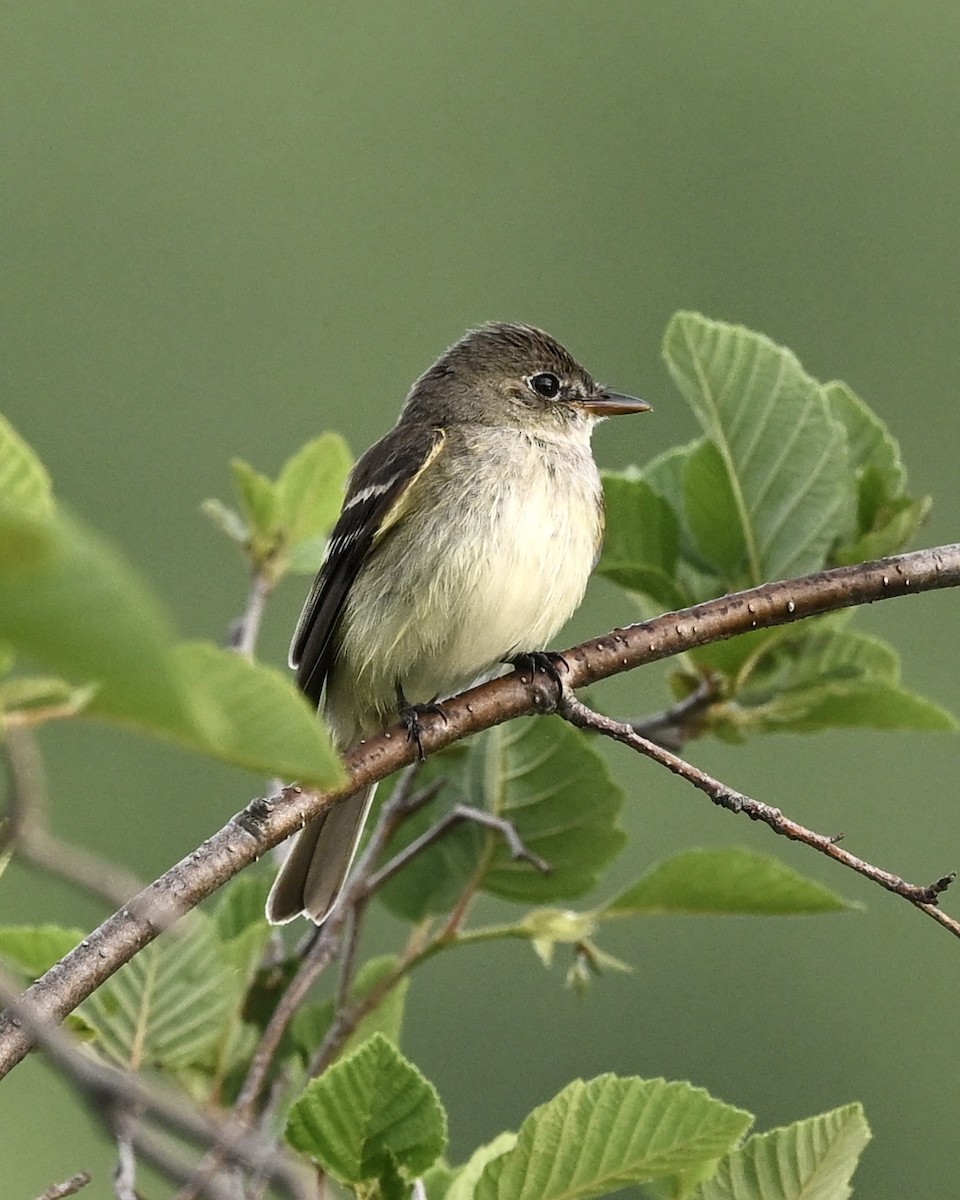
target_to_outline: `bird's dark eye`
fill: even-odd
[[[531,388],[540,395],[546,398],[553,399],[559,394],[561,385],[556,375],[544,371],[529,378],[528,383]]]

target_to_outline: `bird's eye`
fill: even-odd
[[[556,375],[548,372],[543,372],[530,377],[527,382],[532,389],[541,396],[552,400],[559,394],[561,385]]]

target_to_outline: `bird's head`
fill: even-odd
[[[412,387],[403,411],[404,421],[447,425],[456,423],[487,424],[546,432],[575,426],[588,431],[597,421],[613,415],[648,411],[651,407],[642,400],[611,391],[599,384],[559,342],[540,329],[525,324],[489,323],[471,331],[445,351]]]

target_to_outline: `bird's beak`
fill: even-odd
[[[621,415],[651,411],[652,406],[643,400],[615,392],[605,391],[600,394],[580,401],[580,406],[591,415],[601,418],[616,415]]]

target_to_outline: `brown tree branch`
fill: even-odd
[[[914,885],[857,857],[839,846],[839,838],[817,833],[785,816],[779,809],[751,798],[733,789],[659,745],[639,734],[632,725],[616,721],[594,711],[580,702],[565,685],[556,711],[572,724],[604,734],[652,759],[703,792],[718,806],[764,823],[778,834],[807,845],[907,900],[926,913],[956,936],[960,938],[960,923],[936,907],[938,898],[956,878],[955,871],[927,885]]]
[[[293,787],[254,802],[112,916],[28,990],[27,996],[39,1018],[60,1021],[163,929],[305,823],[366,784],[381,779],[413,760],[417,752],[400,725],[355,747],[344,757],[351,781],[339,791],[326,793]],[[960,547],[957,543],[761,586],[615,631],[564,652],[569,687],[577,688],[645,664],[754,629],[782,625],[827,612],[909,594],[960,585]],[[545,697],[536,680],[515,671],[444,702],[445,719],[425,717],[422,742],[428,753],[497,724],[553,705],[553,696]],[[23,1058],[33,1041],[30,1032],[10,1013],[0,1016],[0,1078]]]
[[[88,1098],[92,1112],[113,1136],[117,1133],[118,1122],[126,1124],[125,1139],[172,1179],[183,1182],[192,1177],[195,1167],[181,1152],[162,1140],[144,1122],[128,1123],[128,1113],[150,1114],[159,1125],[204,1147],[217,1146],[228,1160],[271,1175],[293,1200],[309,1200],[310,1195],[298,1163],[282,1148],[212,1112],[203,1113],[184,1097],[147,1084],[136,1075],[100,1061],[80,1047],[75,1040],[38,1013],[26,997],[18,996],[5,975],[0,974],[0,995],[12,1018],[44,1051],[51,1064],[66,1077]],[[233,1200],[234,1193],[210,1192],[219,1200]]]
[[[254,1128],[257,1104],[283,1036],[316,980],[340,954],[343,960],[341,987],[348,989],[358,923],[372,889],[368,881],[384,849],[404,818],[417,810],[439,790],[440,782],[415,792],[413,788],[420,764],[416,761],[408,770],[381,811],[362,855],[348,881],[346,890],[321,928],[317,930],[293,977],[280,998],[251,1057],[247,1073],[234,1103],[231,1118],[239,1133]],[[176,1196],[174,1200],[197,1200],[205,1183],[218,1172],[226,1159],[222,1151],[214,1150],[207,1155],[194,1176]]]
[[[679,753],[688,741],[702,734],[705,717],[711,707],[719,698],[718,678],[712,676],[702,680],[692,693],[661,712],[628,722],[636,733],[662,747]]]
[[[76,1174],[62,1183],[53,1185],[44,1192],[37,1200],[62,1200],[79,1192],[92,1180],[88,1172],[84,1171]]]

